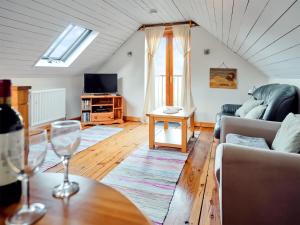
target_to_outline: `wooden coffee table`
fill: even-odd
[[[61,182],[63,178],[63,174],[55,173],[42,173],[33,177],[31,184],[31,202],[39,202],[45,204],[47,208],[47,212],[45,216],[35,224],[40,225],[54,225],[70,224],[87,225],[85,224],[94,225],[104,224],[115,225],[125,224],[136,225],[148,225],[152,224],[148,218],[128,199],[118,191],[108,186],[93,180],[77,176],[70,176],[70,180],[78,182],[80,186],[80,191],[76,194],[65,200],[57,199],[52,197],[52,193],[53,187]],[[16,204],[6,208],[0,208],[0,224],[3,224],[6,217],[14,213],[20,205]]]
[[[190,138],[194,136],[194,116],[196,107],[189,111],[182,109],[178,113],[174,114],[167,114],[163,112],[166,107],[161,107],[146,115],[149,117],[149,148],[152,149],[156,146],[169,147],[180,148],[182,152],[187,152],[187,144]],[[164,130],[155,135],[155,123],[158,121],[164,122]],[[177,122],[181,123],[181,129],[169,129],[168,122]],[[190,120],[190,127],[188,127],[188,120]]]

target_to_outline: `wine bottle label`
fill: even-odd
[[[13,168],[21,168],[23,162],[24,154],[24,130],[22,129],[20,130],[4,134],[0,134],[0,186],[2,186],[15,182],[17,179],[16,172],[14,172]]]

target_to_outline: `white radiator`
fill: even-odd
[[[32,127],[52,121],[59,119],[66,118],[66,90],[63,88],[59,89],[52,89],[32,91],[30,93],[30,126]]]

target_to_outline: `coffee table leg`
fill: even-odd
[[[190,123],[192,134],[193,139],[194,137],[194,132],[195,128],[194,117],[195,116],[194,113],[193,113],[190,118]]]
[[[185,119],[183,120],[182,121],[182,140],[181,138],[182,142],[182,152],[185,153],[187,152],[187,120]]]
[[[168,122],[166,121],[164,121],[164,129],[166,129],[167,131],[168,127]]]
[[[149,118],[149,147],[150,149],[154,149],[155,135],[155,123],[154,118],[155,117],[151,116]]]

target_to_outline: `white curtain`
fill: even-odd
[[[175,42],[176,48],[177,46],[179,50],[182,54],[184,58],[182,78],[181,97],[181,106],[186,110],[190,110],[194,107],[191,89],[191,78],[190,57],[190,48],[191,36],[190,27],[187,23],[186,25],[176,25],[172,27],[173,31],[173,35]]]
[[[155,77],[154,58],[155,54],[161,40],[163,36],[165,28],[163,27],[151,27],[145,29],[146,42],[147,46],[146,52],[147,54],[147,60],[146,64],[147,68],[146,73],[146,89],[145,96],[144,111],[144,115],[154,110],[155,106]]]

